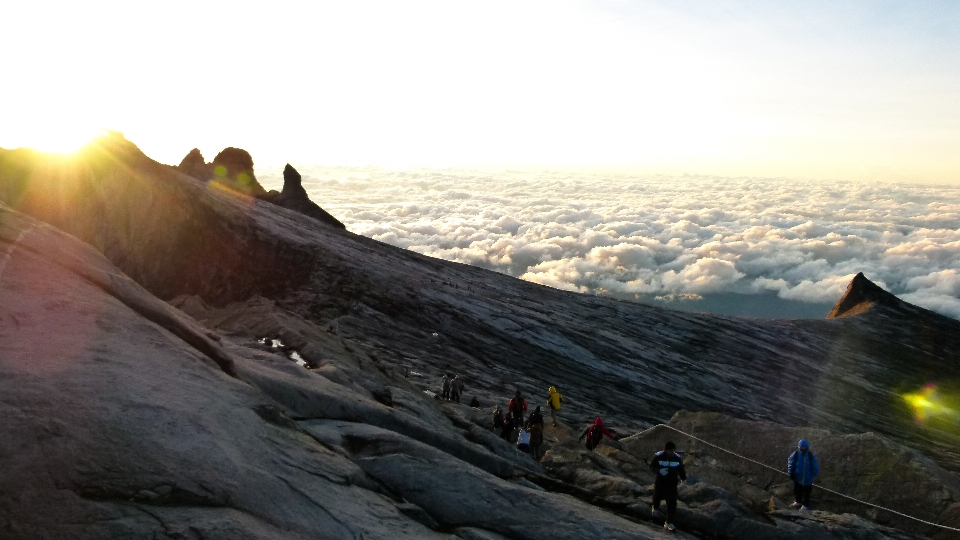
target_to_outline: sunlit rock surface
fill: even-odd
[[[818,321],[762,320],[692,314],[560,291],[388,246],[156,163],[123,138],[111,135],[72,159],[21,150],[0,152],[0,202],[4,202],[0,256],[2,392],[7,431],[0,450],[17,464],[0,475],[4,493],[24,483],[37,487],[35,494],[1,498],[0,530],[10,537],[108,537],[154,530],[187,536],[192,523],[207,537],[308,537],[357,537],[564,538],[656,537],[664,533],[649,517],[648,485],[622,475],[624,464],[612,462],[594,472],[563,474],[564,466],[606,456],[584,457],[572,439],[597,414],[624,436],[668,420],[679,409],[722,412],[729,416],[855,434],[871,432],[922,453],[948,472],[959,470],[955,413],[960,323],[913,307],[893,309],[877,301],[857,315]],[[761,513],[724,488],[705,481],[688,500],[715,510],[689,529],[705,536],[712,526],[733,538],[763,538],[755,529],[729,529],[724,516],[741,514],[788,538],[876,538],[889,533],[861,518],[817,514],[811,527],[790,516]],[[491,408],[521,388],[532,406],[543,405],[550,384],[565,394],[558,442],[542,468],[485,431]],[[555,519],[556,529],[518,526],[512,513],[495,527],[487,514],[496,500],[520,496]],[[466,380],[465,404],[476,395],[485,410],[434,402],[428,395],[446,372]],[[459,480],[478,493],[475,504],[446,508],[448,484]],[[60,429],[65,458],[35,448]],[[37,362],[73,369],[19,372]],[[779,455],[783,443],[760,437],[756,443]],[[435,471],[444,482],[423,482],[422,471]],[[80,535],[68,523],[96,523]],[[75,278],[88,261],[96,270]],[[60,481],[48,471],[83,480]],[[621,498],[612,502],[593,488]],[[924,399],[904,399],[923,390]]]

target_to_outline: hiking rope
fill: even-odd
[[[21,231],[18,237],[11,243],[6,251],[0,259],[0,275],[1,277],[8,263],[11,259],[13,252],[26,235],[33,231],[37,227],[34,225]]]
[[[960,532],[960,528],[956,528],[932,522],[919,518],[869,502],[817,485],[817,488],[849,500],[903,517],[912,520],[931,526],[952,531]],[[666,428],[709,446],[778,473],[785,476],[789,476],[786,472],[719,446],[709,442],[671,426],[664,424],[657,425]]]

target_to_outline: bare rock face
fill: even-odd
[[[283,170],[284,184],[282,192],[271,191],[260,198],[275,204],[301,213],[322,222],[344,229],[345,225],[309,199],[308,195],[302,184],[302,176],[288,163]]]
[[[51,156],[24,149],[0,152],[0,201],[84,240],[111,259],[124,272],[159,297],[169,299],[181,294],[201,294],[205,300],[217,304],[258,295],[272,296],[306,278],[312,270],[313,255],[304,250],[302,241],[278,228],[279,235],[256,234],[255,220],[265,210],[249,197],[230,189],[211,189],[209,185],[188,180],[174,167],[163,166],[146,157],[137,147],[117,133],[102,137],[75,157]]]
[[[256,179],[253,168],[253,160],[249,153],[243,149],[228,147],[221,151],[214,159],[211,165],[213,174],[212,181],[226,186],[241,193],[256,197],[261,197],[267,193]]]
[[[875,304],[893,307],[902,306],[903,302],[890,293],[884,290],[865,277],[861,271],[852,279],[845,293],[828,315],[830,319],[850,316],[865,312]]]
[[[87,244],[0,204],[0,428],[8,435],[0,438],[0,537],[7,539],[201,538],[296,539],[378,538],[449,539],[408,517],[393,494],[387,494],[355,464],[303,433],[266,394],[239,378],[244,372],[279,373],[292,362],[234,347],[136,285]],[[363,396],[353,395],[350,401],[363,403]]]
[[[282,355],[250,347],[208,329],[153,296],[116,269],[95,250],[75,238],[0,204],[0,427],[8,436],[0,438],[0,535],[5,539],[198,538],[221,539],[415,539],[498,538],[498,530],[512,539],[582,539],[586,529],[596,538],[664,539],[658,527],[635,523],[582,502],[509,482],[514,472],[512,464],[464,438],[439,414],[431,426],[400,409],[386,407],[366,395],[295,364]],[[395,379],[392,384],[410,388],[400,375],[368,362],[356,380]],[[343,354],[331,359],[335,365],[359,366],[365,354],[346,347]],[[463,535],[439,533],[439,529],[463,529]],[[421,397],[426,408],[434,401]]]
[[[177,168],[183,173],[202,181],[208,181],[213,177],[212,167],[205,163],[205,161],[199,149],[194,148],[185,156]]]
[[[265,196],[266,192],[255,177],[252,157],[247,151],[238,148],[228,147],[221,151],[214,159],[212,163],[206,163],[199,149],[193,149],[185,156],[177,168],[180,172],[204,182],[209,182],[217,186],[245,195],[256,197]]]

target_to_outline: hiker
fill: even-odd
[[[544,419],[538,405],[527,421],[526,425],[530,435],[530,439],[529,446],[531,455],[539,462],[541,458],[540,450],[543,438]]]
[[[463,390],[464,386],[462,380],[460,380],[458,375],[455,375],[452,380],[450,384],[451,392],[451,399],[459,404],[460,402],[460,396]]]
[[[509,442],[513,431],[514,430],[515,424],[512,416],[508,413],[509,414],[504,415],[503,421],[501,427],[501,436],[504,440]]]
[[[508,409],[516,425],[521,426],[523,425],[523,419],[524,413],[527,409],[527,403],[519,390],[517,390],[514,398],[512,398],[508,404]]]
[[[586,448],[591,451],[599,444],[604,434],[615,441],[615,438],[605,427],[601,418],[597,417],[594,423],[583,430],[583,431],[577,441],[582,440],[586,437]]]
[[[649,463],[649,467],[656,475],[652,505],[651,509],[653,514],[658,513],[661,501],[665,499],[667,506],[667,513],[664,528],[674,532],[675,528],[673,523],[677,504],[677,484],[687,479],[681,456],[675,452],[675,444],[669,441],[664,444],[664,450],[656,453]]]
[[[787,471],[794,483],[795,502],[791,504],[791,508],[799,508],[801,512],[807,512],[813,485],[814,478],[819,475],[819,463],[817,458],[810,450],[810,446],[807,440],[801,439],[798,444],[798,448],[789,457]]]
[[[553,427],[557,427],[557,414],[563,401],[563,397],[557,390],[555,386],[549,386],[548,393],[547,403],[550,407],[551,418]]]
[[[442,388],[441,399],[449,401],[450,397],[450,381],[445,373],[442,378]]]
[[[494,408],[493,423],[494,430],[502,430],[504,420],[504,416],[501,409],[499,405]]]
[[[470,407],[475,408],[480,408],[481,406],[479,400],[475,395],[470,402]]]

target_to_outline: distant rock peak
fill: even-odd
[[[282,189],[282,193],[292,195],[299,195],[306,196],[306,192],[302,185],[302,177],[298,171],[288,163],[285,167],[283,171],[284,184]]]
[[[284,185],[281,193],[271,189],[269,193],[260,185],[254,174],[252,156],[245,150],[231,146],[220,151],[211,163],[206,163],[199,149],[193,149],[185,156],[177,168],[181,172],[204,182],[215,182],[241,194],[252,196],[295,211],[342,229],[346,228],[344,224],[311,201],[302,184],[302,175],[288,162],[283,171]]]
[[[284,184],[281,193],[273,190],[259,198],[275,204],[298,212],[315,219],[342,229],[346,229],[345,225],[312,201],[302,185],[302,176],[293,166],[287,163],[283,171]]]
[[[827,318],[832,319],[855,315],[865,312],[874,305],[900,306],[905,303],[867,278],[861,271],[852,279],[843,296],[832,309]]]
[[[247,151],[233,147],[228,147],[217,154],[212,163],[206,163],[199,149],[195,148],[186,155],[177,168],[184,174],[205,182],[215,181],[219,184],[239,193],[250,196],[258,197],[266,194],[266,190],[260,185],[254,174],[252,157]]]

